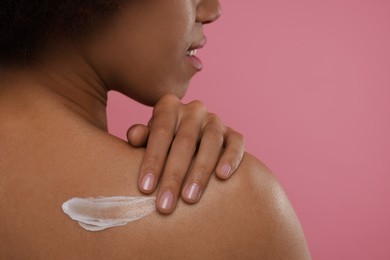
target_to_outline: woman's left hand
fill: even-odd
[[[177,97],[172,95],[166,95],[154,107],[153,115],[147,126],[138,124],[130,127],[127,133],[129,144],[135,147],[147,147],[141,165],[138,185],[141,192],[148,194],[153,193],[160,179],[159,190],[156,202],[158,211],[164,214],[169,214],[174,211],[181,190],[183,200],[189,203],[195,203],[199,201],[203,192],[208,184],[209,178],[214,171],[219,178],[224,180],[229,178],[239,166],[244,154],[244,141],[242,135],[223,125],[220,119],[214,114],[208,112],[203,103],[196,101],[186,104],[181,103]]]

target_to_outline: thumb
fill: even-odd
[[[149,129],[147,126],[140,124],[135,124],[130,127],[127,132],[127,138],[130,145],[134,147],[144,147],[146,146],[150,130]]]

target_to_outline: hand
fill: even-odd
[[[243,157],[244,151],[244,143],[242,135],[223,125],[220,119],[214,114],[208,113],[203,103],[199,101],[194,101],[188,104],[182,104],[176,96],[166,95],[154,107],[153,115],[148,126],[142,125],[134,125],[127,131],[127,137],[130,144],[135,147],[147,146],[141,166],[138,185],[141,192],[148,194],[153,193],[160,179],[160,184],[157,196],[157,209],[160,213],[169,214],[173,212],[177,203],[181,188],[183,186],[181,193],[183,200],[189,203],[195,203],[199,201],[212,173],[215,171],[217,176],[223,180],[228,179],[237,169]]]

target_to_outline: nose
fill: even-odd
[[[197,22],[199,22],[203,24],[211,23],[218,19],[221,15],[221,6],[219,2],[219,0],[201,0],[198,5],[197,8]]]

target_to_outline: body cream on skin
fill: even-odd
[[[147,196],[136,196],[132,197],[124,196],[117,196],[113,197],[81,198],[73,198],[67,201],[62,204],[62,210],[72,219],[78,222],[80,226],[89,231],[100,231],[112,227],[125,225],[133,221],[140,219],[149,214],[155,211],[155,197]]]

